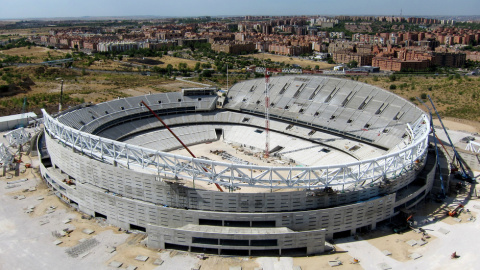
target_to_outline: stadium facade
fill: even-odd
[[[148,247],[167,248],[226,255],[310,255],[325,252],[325,240],[354,234],[359,230],[374,229],[378,223],[392,218],[402,210],[413,207],[430,193],[434,187],[435,163],[428,154],[429,120],[424,112],[411,103],[380,88],[350,80],[318,76],[282,76],[270,78],[270,109],[271,149],[282,166],[261,166],[243,162],[229,162],[176,155],[168,151],[182,147],[141,103],[143,101],[165,120],[187,145],[191,145],[220,140],[250,149],[261,149],[265,142],[259,139],[264,126],[264,97],[265,85],[262,79],[249,80],[235,84],[222,98],[211,89],[191,89],[180,92],[156,94],[114,100],[94,105],[82,105],[52,116],[44,111],[45,131],[39,142],[42,161],[41,173],[48,184],[62,200],[89,215],[104,218],[110,223],[126,230],[139,230],[148,233]],[[212,183],[220,185],[226,192],[212,189]]]

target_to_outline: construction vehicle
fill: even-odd
[[[460,257],[461,256],[458,256],[456,252],[453,252],[451,255],[451,259],[456,259]]]
[[[413,214],[409,216],[408,216],[404,223],[398,226],[393,228],[393,232],[398,234],[403,232],[409,229],[410,229],[413,224],[413,221],[410,220],[413,218]]]
[[[464,206],[465,205],[460,204],[452,210],[448,212],[448,216],[455,217],[459,215],[461,211]]]

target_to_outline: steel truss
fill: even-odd
[[[4,138],[6,138],[9,144],[9,146],[14,147],[25,144],[27,142],[31,139],[31,134],[28,132],[22,127],[16,129],[9,132],[4,135]]]
[[[347,164],[309,167],[273,167],[235,164],[189,157],[167,153],[132,145],[100,137],[71,128],[61,123],[43,110],[45,130],[49,135],[65,145],[93,158],[112,164],[116,164],[131,168],[138,168],[149,171],[161,176],[189,179],[214,183],[228,187],[251,187],[280,189],[285,188],[297,188],[316,189],[330,187],[337,189],[388,179],[393,180],[406,172],[415,168],[415,163],[423,164],[428,144],[429,121],[426,115],[422,115],[411,127],[413,137],[406,147],[395,152],[376,158]]]
[[[8,167],[12,164],[14,160],[14,156],[9,150],[3,143],[0,143],[0,166],[7,167]]]
[[[466,150],[472,151],[472,152],[476,153],[480,153],[480,143],[475,142],[470,140],[465,149]]]

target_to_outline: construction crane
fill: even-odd
[[[190,150],[181,140],[170,128],[152,109],[143,101],[141,101],[141,105],[142,104],[153,114],[176,139],[187,151],[193,158],[197,158],[196,157]],[[222,192],[223,192],[223,189],[216,183],[214,183],[218,190]],[[203,170],[208,173],[207,169],[202,166]],[[194,183],[194,179],[193,182],[193,186],[195,187]]]
[[[269,75],[266,67],[265,70],[265,129],[266,135],[265,146],[265,150],[264,157],[267,158],[269,157],[269,146],[270,140],[269,129],[269,102]]]
[[[428,99],[429,99],[432,106],[447,137],[454,153],[454,157],[451,164],[453,168],[457,168],[454,163],[455,158],[456,159],[461,169],[461,179],[466,181],[468,182],[472,182],[473,180],[467,172],[465,168],[464,167],[463,162],[452,141],[450,137],[436,108],[432,100],[428,94]]]
[[[438,143],[437,145],[438,137],[436,136],[435,129],[433,124],[433,120],[432,113],[430,109],[421,99],[417,97],[417,100],[426,107],[429,113],[430,117],[430,126],[433,134],[435,149],[436,158],[437,168],[441,186],[442,196],[442,200],[444,199],[446,195],[445,194],[444,183],[442,174],[441,170],[441,166],[439,158]]]

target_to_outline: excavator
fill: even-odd
[[[451,209],[448,213],[448,216],[455,217],[459,215],[461,211],[464,206],[465,205],[460,204],[459,205],[452,210]]]
[[[410,220],[413,218],[413,214],[409,215],[411,216],[408,216],[404,223],[398,226],[393,228],[394,233],[396,233],[398,234],[403,232],[409,229],[413,225],[413,221]]]

